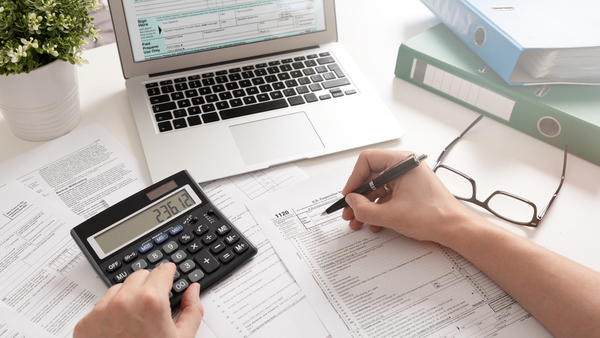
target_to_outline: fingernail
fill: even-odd
[[[352,208],[354,208],[354,202],[353,198],[349,197],[351,196],[349,195],[345,197],[346,203]]]

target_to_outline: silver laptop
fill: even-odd
[[[260,169],[295,160],[314,157],[397,138],[403,134],[403,130],[344,50],[337,42],[337,36],[334,0],[108,0],[130,103],[153,181],[157,181],[185,168],[200,182]]]

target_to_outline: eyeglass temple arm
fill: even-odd
[[[462,137],[474,126],[485,116],[481,115],[473,122],[457,137],[449,144],[445,147],[437,159],[434,165],[433,164],[433,169],[437,168],[441,162],[447,151]]]
[[[556,191],[553,195],[548,204],[540,213],[537,217],[539,222],[542,220],[545,214],[549,209],[553,203],[559,192],[560,191],[563,184],[565,178],[566,168],[568,149],[568,145],[565,145],[564,152],[564,156],[562,173],[560,182],[558,187]]]

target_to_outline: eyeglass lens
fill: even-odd
[[[437,168],[436,173],[439,178],[442,182],[455,197],[459,199],[475,203],[487,209],[500,217],[520,223],[528,223],[535,217],[536,210],[532,205],[516,197],[501,192],[497,192],[488,197],[487,201],[478,200],[476,194],[476,186],[466,177],[448,168],[447,166],[442,165]]]

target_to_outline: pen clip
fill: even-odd
[[[401,164],[405,162],[409,159],[412,158],[419,164],[420,162],[419,157],[418,159],[414,153],[410,155],[409,155],[397,162],[393,164],[389,167],[385,169],[379,173],[380,176],[396,167]]]

